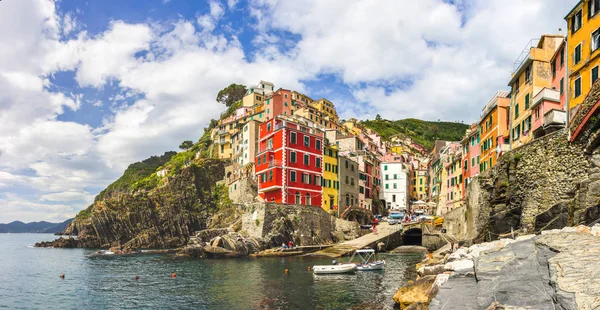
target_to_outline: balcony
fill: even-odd
[[[218,131],[218,135],[225,135],[229,132],[225,129],[220,130]]]
[[[228,144],[230,142],[229,139],[221,138],[216,142],[221,145]]]
[[[565,124],[566,118],[566,112],[561,110],[553,109],[552,109],[544,115],[544,129],[550,126],[561,126]]]
[[[281,160],[272,160],[268,161],[268,166],[269,168],[276,167],[282,167],[283,165]]]
[[[551,101],[555,102],[560,103],[560,92],[556,90],[547,88],[543,88],[534,98],[533,101],[533,105],[530,107],[532,108],[538,105],[540,102],[545,101]]]

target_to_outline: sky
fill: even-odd
[[[0,222],[20,221],[63,221],[88,206],[99,191],[118,178],[129,164],[176,148],[184,140],[197,141],[211,118],[217,118],[224,107],[215,101],[217,92],[231,83],[253,85],[262,80],[272,81],[276,87],[298,90],[314,98],[325,97],[332,101],[342,118],[373,119],[377,113],[388,119],[416,118],[470,123],[478,120],[481,110],[498,89],[506,89],[514,62],[530,40],[544,34],[555,34],[566,27],[563,18],[578,1],[574,0],[292,0],[219,0],[199,1],[165,0],[124,1],[118,0],[0,0]]]

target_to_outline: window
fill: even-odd
[[[310,155],[306,154],[304,154],[304,165],[309,165],[310,163]]]
[[[387,171],[388,170],[388,166],[386,165],[384,165],[384,170]]]
[[[535,109],[535,119],[538,120],[540,116],[540,109],[539,107]]]
[[[574,33],[580,29],[582,24],[582,14],[581,10],[580,10],[571,17],[571,32]]]
[[[296,156],[296,152],[292,151],[290,153],[290,162],[292,163],[296,163],[297,161]]]
[[[267,123],[267,132],[270,132],[271,130],[271,123]]]
[[[515,108],[514,119],[517,119],[519,116],[519,105],[517,104],[516,103]]]
[[[309,136],[305,136],[304,139],[304,146],[309,147],[310,147],[310,138]]]
[[[301,204],[301,194],[298,192],[297,191],[295,196],[296,200],[296,204]]]
[[[397,183],[393,183],[393,188],[396,189],[397,189]]]
[[[555,77],[556,77],[556,72],[557,70],[556,65],[556,61],[553,61],[551,64],[552,76]]]
[[[316,149],[319,150],[321,149],[321,141],[317,139],[316,140]],[[332,155],[331,150],[329,153],[330,157]]]
[[[471,166],[474,167],[475,165],[475,158],[471,158]]]
[[[397,178],[397,174],[394,174],[393,177],[396,181]]]
[[[309,193],[308,192],[305,196],[305,204],[307,205],[311,205],[311,197]]]
[[[290,142],[294,144],[298,143],[296,142],[297,140],[297,136],[295,132],[291,132],[290,137]]]
[[[257,166],[260,166],[261,164],[261,157],[259,156],[257,156]]]
[[[560,95],[562,95],[564,91],[564,78],[561,78],[560,83]]]
[[[593,84],[598,78],[598,73],[599,67],[597,66],[593,68],[592,67],[591,74],[591,83]]]
[[[385,184],[385,189],[389,189],[389,184]]]
[[[420,179],[420,185],[424,184],[423,183],[423,179]]]
[[[310,184],[310,175],[306,173],[304,173],[302,174],[303,182],[303,183],[308,184]]]
[[[517,78],[514,86],[515,90],[515,94],[518,94],[519,92],[520,83],[520,79],[518,76]]]
[[[348,168],[349,164],[348,166],[348,162],[349,161],[345,160],[345,168],[348,169]]]
[[[291,172],[290,170],[290,181],[292,182],[296,182],[296,172],[292,170]]]
[[[528,66],[525,71],[525,77],[526,83],[527,83],[531,82],[532,78],[532,71],[531,66]]]
[[[392,202],[396,202],[396,195],[392,195]]]
[[[322,180],[321,176],[315,176],[314,181],[314,185],[317,185],[322,186],[323,184],[322,185]]]
[[[596,50],[600,47],[600,28],[598,29],[596,29],[593,33],[592,31],[591,40],[591,50],[592,52]]]
[[[528,109],[530,104],[529,99],[530,99],[530,95],[528,94],[526,94],[525,99],[525,109]]]
[[[575,47],[574,56],[573,54],[574,60],[573,58],[574,64],[578,64],[581,60],[581,47],[582,49],[581,43]]]
[[[315,164],[317,168],[320,168],[321,166],[321,159],[318,157],[316,157],[315,160]]]
[[[588,4],[588,20],[594,17],[600,10],[600,0],[590,0]]]
[[[270,170],[269,173],[269,180],[272,181],[273,179],[273,170]]]
[[[574,97],[576,98],[580,96],[581,94],[581,77],[578,77],[574,82]]]

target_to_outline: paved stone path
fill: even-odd
[[[340,243],[326,249],[310,254],[312,256],[324,256],[334,258],[350,254],[354,251],[366,247],[371,244],[379,242],[385,242],[388,237],[395,233],[397,233],[402,230],[402,225],[390,225],[386,222],[381,222],[377,227],[377,234],[373,233],[370,233],[358,238]],[[404,225],[404,231],[412,227],[421,225],[418,223],[414,223],[412,224]]]

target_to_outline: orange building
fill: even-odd
[[[479,125],[480,137],[480,154],[479,173],[483,172],[492,167],[496,164],[497,159],[504,148],[505,150],[509,148],[509,118],[510,96],[508,91],[498,91],[483,109]]]

